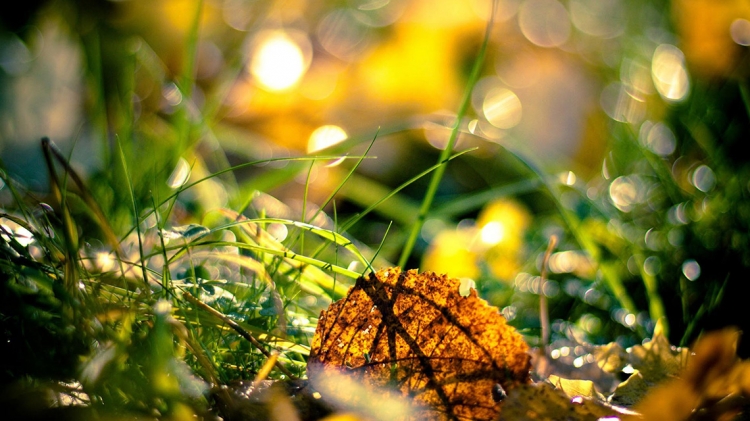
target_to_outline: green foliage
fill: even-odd
[[[38,163],[47,182],[16,178],[5,164],[0,169],[0,351],[15,358],[0,361],[0,383],[52,390],[65,383],[67,398],[79,393],[92,408],[176,417],[207,412],[217,387],[239,380],[304,378],[311,339],[321,311],[343,296],[359,275],[398,263],[406,269],[424,265],[443,232],[466,234],[465,259],[452,262],[452,270],[475,269],[477,289],[520,330],[531,345],[543,345],[539,295],[548,295],[553,348],[558,350],[584,344],[616,342],[628,348],[652,336],[656,320],[663,320],[668,342],[685,346],[706,330],[732,323],[750,329],[743,311],[743,276],[750,268],[750,173],[744,150],[750,134],[748,79],[741,74],[712,79],[692,76],[690,94],[680,101],[665,101],[653,89],[642,97],[643,115],[631,121],[598,109],[589,116],[597,142],[605,149],[578,178],[529,151],[524,133],[507,131],[495,138],[475,128],[486,122],[473,96],[489,69],[494,41],[491,21],[481,47],[466,41],[455,66],[466,89],[455,116],[431,115],[426,124],[413,124],[415,111],[384,122],[369,119],[343,142],[309,155],[289,146],[303,131],[280,131],[279,146],[268,140],[263,124],[294,127],[336,114],[312,101],[303,103],[307,110],[274,114],[263,107],[284,107],[293,95],[252,92],[260,110],[247,121],[233,120],[234,87],[247,81],[245,47],[262,28],[274,6],[254,3],[244,30],[202,28],[212,2],[190,2],[180,38],[163,40],[134,24],[125,25],[111,17],[130,7],[123,2],[59,2],[39,12],[41,17],[63,21],[83,58],[82,140],[93,140],[92,167],[79,170],[78,145],[58,148],[52,140],[43,141]],[[656,35],[671,31],[663,2],[642,9],[639,1],[627,7],[628,18],[643,17],[646,23],[624,27],[617,51],[605,54],[610,38],[587,44],[587,37],[576,31],[575,39],[595,51],[564,51],[585,60],[593,84],[625,83],[626,63],[644,63],[647,74]],[[513,247],[480,246],[482,214],[497,200],[516,201],[526,212]],[[199,78],[201,49],[214,47],[224,56],[219,70],[210,78]],[[543,254],[553,234],[560,241],[551,258],[576,263],[554,267],[543,285]],[[428,128],[446,134],[447,143],[439,149],[424,142]],[[397,30],[378,28],[372,36],[380,42],[398,40]],[[674,144],[674,152],[659,151],[652,140],[662,133]],[[512,276],[497,273],[498,264],[514,268]],[[373,105],[378,119],[390,107]],[[174,58],[158,42],[173,43]],[[747,355],[746,342],[740,342],[740,355]]]

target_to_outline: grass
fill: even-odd
[[[316,155],[264,156],[260,148],[262,135],[231,127],[222,106],[242,71],[243,57],[231,57],[202,101],[194,87],[205,2],[198,2],[191,12],[179,72],[170,75],[163,60],[142,38],[135,49],[111,56],[110,46],[125,42],[98,26],[81,37],[91,102],[87,112],[101,152],[99,172],[81,173],[71,155],[46,139],[40,146],[49,178],[49,191],[33,191],[0,162],[0,327],[4,331],[3,354],[18,357],[2,360],[2,385],[7,389],[18,388],[30,403],[40,390],[100,410],[183,418],[212,409],[217,387],[241,380],[304,378],[310,340],[321,310],[344,295],[354,279],[367,272],[389,265],[416,267],[437,243],[431,225],[453,233],[497,199],[512,198],[526,204],[534,222],[518,241],[518,278],[500,279],[492,273],[490,253],[477,258],[479,292],[505,313],[533,346],[540,343],[544,326],[539,313],[540,292],[522,282],[545,271],[538,265],[552,237],[561,240],[554,253],[575,252],[583,263],[573,269],[547,273],[547,283],[558,292],[547,297],[551,323],[550,345],[617,342],[628,347],[650,337],[656,320],[668,321],[672,342],[687,345],[705,330],[729,323],[745,323],[739,316],[741,275],[750,265],[748,167],[738,152],[750,128],[746,78],[714,84],[696,79],[690,98],[648,114],[670,126],[680,148],[668,158],[654,153],[634,125],[609,120],[602,137],[608,139],[604,174],[570,183],[559,180],[554,167],[538,160],[513,136],[491,141],[466,129],[466,120],[482,118],[472,114],[472,92],[489,67],[485,61],[492,35],[492,19],[463,79],[467,83],[444,149],[424,151],[408,118],[378,130],[381,122]],[[174,87],[183,98],[174,110],[140,109],[129,98],[140,82]],[[388,151],[406,138],[417,159],[385,178],[367,168],[375,162],[387,168]],[[626,209],[617,206],[610,191],[621,181],[647,193]],[[710,188],[696,182],[696,171],[704,165],[715,178]],[[701,276],[689,280],[685,264],[699,263]],[[325,169],[333,181],[320,187],[313,179]],[[110,60],[129,71],[109,74]],[[292,206],[287,192],[295,192],[299,206]],[[176,166],[184,175],[168,183]]]

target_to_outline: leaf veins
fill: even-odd
[[[492,420],[497,418],[500,406],[493,398],[493,389],[499,384],[506,390],[529,381],[530,358],[527,345],[522,338],[505,320],[496,308],[490,306],[472,290],[466,298],[459,294],[460,280],[429,272],[421,274],[414,270],[403,272],[398,268],[390,268],[360,278],[346,296],[322,312],[313,340],[308,366],[308,377],[314,382],[331,369],[347,372],[368,387],[389,388],[420,407],[413,415],[416,419],[452,420],[465,419]]]

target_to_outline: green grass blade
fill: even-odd
[[[118,152],[123,171],[131,201],[131,202],[135,224],[134,228],[137,234],[140,260],[140,265],[142,270],[143,280],[146,285],[148,285],[148,274],[144,251],[142,238],[142,234],[140,228],[140,222],[138,218],[139,213],[129,172],[124,152],[118,137],[116,137],[116,141],[118,148]]]
[[[439,185],[446,169],[447,159],[451,154],[459,135],[461,122],[467,113],[471,102],[471,94],[480,76],[484,61],[491,31],[493,24],[497,1],[492,1],[491,13],[485,31],[484,38],[477,57],[474,62],[463,97],[458,110],[448,143],[441,153],[438,162],[442,164],[436,169],[432,176],[423,200],[417,219],[413,225],[397,265],[404,269],[418,238],[425,220],[430,209]]]

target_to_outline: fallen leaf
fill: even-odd
[[[564,393],[564,394],[570,398],[577,397],[582,397],[592,399],[597,399],[604,402],[605,397],[600,393],[596,389],[593,382],[589,380],[571,379],[562,378],[555,375],[550,375],[548,378],[549,382]]]
[[[677,377],[665,382],[650,390],[645,396],[633,409],[642,415],[631,420],[682,421],[707,419],[716,420],[732,420],[750,403],[750,364],[737,358],[736,350],[739,333],[735,328],[727,328],[722,330],[708,333],[698,339],[692,348],[693,353],[688,360],[686,368]]]
[[[633,368],[639,370],[645,381],[650,384],[654,384],[676,376],[685,368],[688,359],[689,351],[687,348],[678,348],[670,344],[664,333],[662,321],[660,319],[656,324],[651,340],[643,345],[634,346],[628,350],[629,356],[628,361]]]
[[[561,390],[554,388],[550,383],[538,383],[521,385],[509,393],[507,399],[504,403],[498,421],[518,421],[523,420],[556,421],[560,420],[573,421],[594,421],[608,417],[616,417],[622,414],[619,410],[595,399],[580,397],[571,398]]]
[[[389,268],[360,278],[346,296],[322,312],[312,343],[307,372],[313,384],[331,370],[351,375],[366,387],[388,388],[417,407],[413,418],[435,420],[456,419],[496,420],[501,405],[493,397],[493,390],[510,390],[529,381],[530,359],[528,347],[519,334],[507,324],[498,309],[490,306],[472,289],[466,298],[459,294],[460,280],[430,272],[420,273],[414,270],[403,272],[398,268]],[[346,394],[346,389],[335,392]]]

